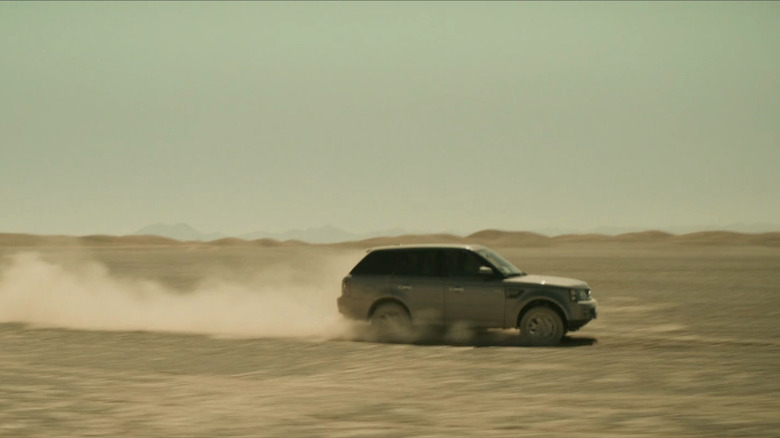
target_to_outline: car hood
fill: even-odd
[[[524,276],[520,276],[507,278],[504,282],[513,285],[540,285],[556,287],[571,288],[578,288],[576,289],[588,288],[587,282],[580,280],[562,277],[539,275],[526,275]]]

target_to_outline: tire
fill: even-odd
[[[407,310],[399,304],[395,303],[386,303],[378,306],[371,315],[370,320],[371,325],[381,337],[396,340],[404,340],[411,334],[411,318]]]
[[[525,343],[532,345],[546,346],[557,345],[563,336],[565,331],[562,319],[556,311],[546,306],[537,306],[528,310],[523,316],[519,324],[521,340]]]

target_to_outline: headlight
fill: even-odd
[[[590,299],[591,291],[588,289],[570,289],[570,298],[572,302],[581,301],[586,301]]]

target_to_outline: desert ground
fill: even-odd
[[[89,436],[240,437],[462,437],[553,436],[605,437],[780,437],[780,245],[777,233],[759,236],[719,233],[673,236],[662,233],[640,233],[612,238],[601,236],[563,236],[552,240],[528,234],[487,232],[463,238],[448,236],[408,237],[334,245],[263,241],[178,242],[159,238],[0,236],[0,437],[76,437]],[[552,348],[523,347],[512,330],[479,333],[443,333],[409,344],[378,342],[365,334],[366,326],[341,320],[335,305],[341,279],[374,243],[453,240],[488,244],[526,272],[586,279],[599,303],[599,318]]]

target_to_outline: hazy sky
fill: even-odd
[[[0,232],[124,234],[153,222],[185,222],[201,230],[234,233],[331,225],[357,232],[397,227],[409,230],[470,232],[486,228],[519,230],[552,227],[583,229],[604,226],[724,225],[736,222],[780,222],[780,2],[609,2],[605,3],[513,2],[298,2],[185,3],[181,2],[0,2]]]

